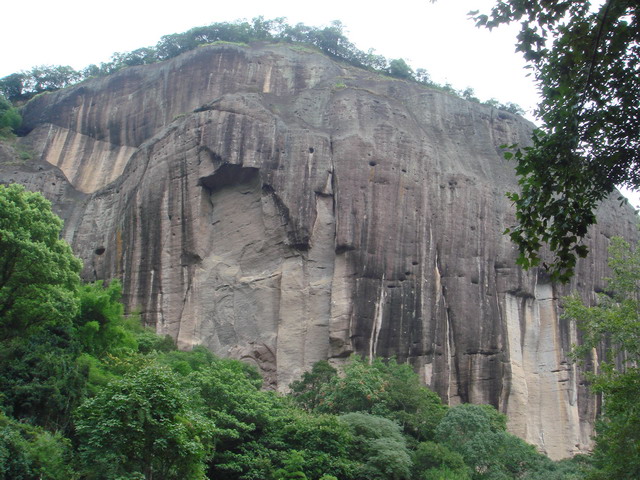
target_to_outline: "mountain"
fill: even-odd
[[[500,144],[528,144],[533,125],[516,115],[467,101],[441,91],[347,66],[302,45],[220,45],[204,46],[162,63],[133,67],[31,100],[22,110],[27,135],[20,140],[20,148],[31,153],[32,160],[19,160],[8,145],[0,149],[0,181],[21,183],[46,194],[65,221],[65,237],[84,262],[85,280],[122,278],[127,308],[139,311],[146,323],[175,338],[181,349],[204,344],[216,353],[256,364],[270,388],[283,389],[319,359],[329,359],[336,365],[353,353],[396,358],[410,363],[428,385],[450,403],[490,403],[509,415],[509,429],[556,459],[589,449],[598,403],[587,389],[584,371],[594,367],[597,355],[582,367],[570,361],[567,354],[580,338],[576,325],[559,317],[559,297],[577,289],[585,300],[593,300],[607,273],[607,248],[612,235],[638,238],[634,211],[613,201],[604,203],[587,241],[591,254],[576,268],[576,277],[568,286],[553,285],[542,270],[523,271],[516,265],[517,251],[502,231],[515,222],[514,211],[504,193],[518,189],[513,164],[503,160]]]

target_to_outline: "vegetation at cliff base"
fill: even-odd
[[[638,191],[640,186],[640,6],[636,0],[610,0],[595,2],[589,0],[540,2],[531,0],[499,1],[488,15],[474,12],[477,25],[492,28],[506,23],[519,22],[521,26],[516,45],[518,51],[522,52],[537,82],[542,99],[535,113],[543,122],[532,138],[532,146],[524,148],[514,145],[508,155],[517,161],[516,171],[522,191],[508,195],[516,206],[517,224],[507,231],[520,250],[520,264],[527,268],[541,264],[540,250],[547,244],[556,258],[547,265],[554,279],[566,281],[572,275],[577,257],[585,257],[588,249],[581,242],[589,227],[596,222],[594,210],[619,184]]]
[[[523,441],[506,432],[505,417],[490,406],[462,405],[450,408],[443,405],[437,395],[422,385],[410,367],[392,360],[350,358],[340,373],[326,362],[319,362],[291,387],[290,396],[262,390],[262,378],[254,368],[235,360],[218,358],[201,346],[189,351],[176,351],[172,341],[141,327],[139,318],[124,313],[119,282],[83,284],[78,276],[82,265],[59,235],[63,224],[43,197],[18,185],[0,186],[0,480],[232,479],[387,480],[547,478],[577,479],[584,466],[552,462]]]

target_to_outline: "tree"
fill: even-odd
[[[473,88],[467,87],[466,89],[461,92],[461,96],[465,99],[470,101],[477,102],[479,103],[479,99],[475,96],[475,92]]]
[[[101,358],[108,354],[116,354],[120,350],[136,351],[138,347],[133,325],[128,325],[124,317],[124,307],[121,302],[121,283],[117,280],[113,280],[105,288],[102,281],[81,285],[78,294],[80,307],[79,312],[74,321],[75,335],[81,343],[83,352]]]
[[[85,401],[78,409],[76,415],[76,431],[80,444],[79,453],[87,478],[114,480],[118,478],[132,478],[132,474],[144,479],[160,478],[165,480],[178,479],[204,479],[206,462],[210,455],[215,433],[213,422],[202,414],[189,391],[184,389],[177,376],[166,367],[150,364],[107,385],[94,397]]]
[[[122,66],[132,66],[148,64],[156,62],[156,49],[147,47],[145,48],[139,48],[130,52],[122,53],[114,53],[111,58],[113,63]],[[91,74],[91,71],[87,72]]]
[[[82,78],[82,74],[69,66],[53,65],[41,65],[32,68],[26,75],[23,86],[27,93],[32,95],[48,91],[55,91],[78,82]]]
[[[349,413],[339,418],[349,426],[354,437],[354,446],[351,454],[363,463],[362,468],[356,478],[364,480],[400,480],[409,478],[412,461],[399,425],[388,419],[374,415],[363,413]]]
[[[405,433],[420,441],[432,439],[436,427],[446,412],[446,408],[438,396],[420,383],[420,380],[409,364],[400,364],[394,359],[384,362],[378,358],[370,362],[354,355],[345,366],[343,375],[338,376],[336,370],[325,361],[316,363],[310,372],[305,373],[300,381],[293,382],[291,386],[292,396],[300,406],[310,411],[330,413],[366,412],[385,417],[397,422]]]
[[[325,394],[325,388],[337,375],[337,370],[326,361],[318,361],[313,366],[311,372],[304,372],[301,379],[293,382],[290,386],[291,392],[291,396],[295,399],[299,406],[308,411],[313,411],[323,403]]]
[[[9,101],[13,102],[27,100],[40,93],[54,91],[68,86],[74,84],[83,79],[83,73],[75,70],[69,66],[64,66],[43,65],[33,67],[31,70],[14,73],[0,79],[0,94],[4,95]]]
[[[285,446],[280,434],[282,425],[288,423],[282,402],[273,393],[260,390],[262,380],[254,369],[236,360],[217,358],[204,347],[197,347],[188,352],[174,351],[158,357],[159,363],[166,365],[182,378],[183,384],[199,402],[202,413],[216,425],[216,434],[213,444],[215,452],[207,463],[209,477],[219,479],[256,478],[267,478],[280,465],[281,453]]]
[[[595,220],[594,208],[620,185],[640,190],[640,34],[639,3],[634,0],[606,0],[595,6],[590,0],[560,1],[509,0],[498,2],[489,15],[472,12],[478,26],[491,28],[518,20],[522,25],[515,49],[522,52],[537,82],[542,99],[535,113],[544,124],[532,136],[532,145],[527,147],[513,146],[506,156],[517,160],[516,172],[519,178],[521,192],[508,194],[516,207],[517,225],[507,231],[520,250],[519,264],[527,268],[543,263],[550,271],[552,278],[565,281],[572,275],[577,257],[586,257],[587,247],[580,243]],[[540,252],[546,243],[556,257],[548,264],[542,261]]]
[[[51,210],[51,205],[41,194],[29,192],[19,185],[0,186],[0,390],[2,394],[0,401],[7,412],[20,419],[54,429],[69,430],[71,410],[82,400],[85,376],[76,363],[79,347],[73,336],[73,321],[79,310],[78,294],[80,261],[74,256],[68,244],[59,238],[62,222]]]
[[[28,453],[28,447],[27,443],[22,437],[18,429],[13,424],[5,425],[0,426],[0,480],[28,480],[33,477],[32,465]]]
[[[284,467],[275,471],[272,477],[273,480],[307,480],[307,475],[303,472],[304,458],[302,454],[296,450],[292,450],[289,454],[287,459],[285,460]]]
[[[90,383],[106,383],[106,374],[98,358],[126,350],[135,351],[136,343],[133,331],[122,318],[123,306],[119,303],[120,287],[114,280],[106,290],[99,284],[80,286],[79,272],[81,263],[73,254],[68,244],[59,238],[62,222],[51,210],[50,203],[39,194],[26,191],[21,185],[0,186],[0,380],[1,402],[5,412],[22,421],[69,433],[72,429],[72,412],[84,399]],[[102,381],[94,382],[97,377],[104,377]]]
[[[334,415],[329,415],[305,412],[297,409],[287,409],[287,414],[279,428],[279,434],[288,449],[297,451],[303,455],[302,470],[311,478],[318,478],[324,475],[333,475],[343,480],[352,479],[359,467],[359,463],[353,456],[354,438],[347,424]]]
[[[26,191],[23,186],[15,185],[0,186],[0,341],[31,332],[45,325],[70,324],[78,310],[77,290],[79,285],[79,273],[82,264],[73,254],[69,245],[59,237],[63,222],[51,210],[51,204],[41,194]]]
[[[274,393],[261,390],[262,379],[255,369],[237,360],[217,358],[202,346],[188,352],[171,352],[160,357],[159,362],[169,365],[174,371],[182,376],[189,389],[200,398],[202,413],[216,424],[215,452],[208,465],[210,478],[222,479],[253,478],[268,478],[280,467],[286,470],[293,450],[300,453],[303,462],[293,471],[302,471],[311,478],[318,478],[324,474],[333,474],[344,480],[348,480],[357,466],[351,459],[349,449],[352,442],[352,437],[346,425],[332,415],[312,414],[294,407],[287,401]]]
[[[8,100],[7,101],[1,93],[0,96],[0,138],[8,136],[21,125],[22,121],[21,117],[17,110],[11,104]]]
[[[517,437],[506,432],[506,417],[489,405],[462,404],[451,408],[437,427],[436,438],[450,450],[461,455],[465,462],[472,470],[471,478],[478,480],[522,478],[541,469],[545,469],[550,460],[537,452],[535,448]],[[465,472],[459,471],[459,475]]]
[[[22,72],[11,74],[0,79],[0,94],[11,102],[15,102],[17,100],[22,100],[23,96],[24,82],[26,78],[26,74]]]
[[[595,478],[618,478],[623,479],[640,478],[640,409],[637,400],[640,394],[640,247],[631,248],[627,241],[615,237],[611,243],[609,265],[613,273],[604,293],[599,294],[597,305],[586,306],[577,295],[565,299],[565,316],[577,320],[583,336],[583,344],[575,351],[578,358],[589,358],[594,348],[599,350],[599,372],[591,377],[591,391],[603,394],[603,409],[601,419],[596,426],[596,447],[594,453],[595,465],[601,469],[601,475]]]
[[[87,377],[86,372],[77,362],[80,351],[79,344],[73,338],[72,329],[68,326],[46,326],[29,335],[0,342],[0,402],[4,411],[15,418],[53,430],[59,430],[68,433],[71,429],[71,413],[84,399]]]
[[[414,72],[404,59],[394,59],[390,61],[388,70],[390,75],[399,78],[406,79],[410,79],[414,77]]]
[[[325,384],[320,384],[320,391],[318,397],[316,411],[334,414],[352,412],[364,412],[382,415],[388,412],[384,400],[387,389],[388,380],[383,370],[384,366],[381,360],[377,359],[371,364],[361,357],[354,355],[344,367],[343,376],[333,375],[329,377],[329,382]]]
[[[42,429],[18,422],[7,417],[0,413],[0,480],[30,480],[36,478],[50,480],[67,480],[73,477],[71,466],[72,450],[70,441],[57,433],[51,433]]]
[[[415,373],[410,365],[397,363],[395,359],[391,359],[385,364],[379,363],[387,378],[387,385],[384,402],[388,411],[384,416],[397,422],[402,428],[404,433],[420,441],[433,439],[436,427],[447,412],[447,408],[436,393],[421,384],[419,376]]]
[[[344,32],[344,25],[338,20],[333,20],[330,26],[321,29],[315,28],[311,28],[306,39],[315,45],[328,55],[346,60],[350,60],[356,47],[349,41]]]
[[[502,103],[497,100],[493,98],[481,103],[510,113],[520,115],[524,115],[525,112],[519,105],[512,102]]]
[[[443,444],[428,441],[426,442],[421,442],[413,453],[413,458],[414,470],[420,472],[418,477],[422,480],[437,480],[444,478],[454,480],[470,480],[470,469],[464,462],[463,458],[460,454],[449,449]]]
[[[421,83],[427,85],[433,85],[433,83],[427,70],[423,68],[419,68],[415,71],[414,75],[414,79],[419,83]]]

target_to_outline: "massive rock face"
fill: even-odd
[[[589,239],[591,257],[579,265],[574,283],[561,289],[539,271],[524,272],[515,265],[516,249],[501,232],[514,222],[513,209],[503,193],[517,188],[512,165],[502,159],[500,144],[527,143],[533,126],[517,116],[465,101],[435,90],[351,68],[300,46],[205,46],[164,63],[131,68],[32,100],[22,112],[30,133],[21,141],[36,159],[26,163],[4,161],[1,180],[21,182],[48,195],[66,222],[65,235],[83,261],[86,280],[122,277],[127,308],[139,310],[145,322],[174,337],[182,348],[203,344],[220,354],[256,363],[270,387],[283,389],[316,361],[328,358],[338,364],[353,353],[397,358],[411,363],[426,383],[451,404],[462,402],[491,403],[509,415],[510,429],[557,459],[589,448],[596,403],[586,388],[583,373],[566,356],[579,337],[576,326],[559,317],[559,297],[577,288],[589,300],[602,285],[610,236],[636,236],[634,212],[613,202],[605,204]]]

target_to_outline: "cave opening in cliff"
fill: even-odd
[[[222,188],[232,185],[247,184],[253,184],[259,179],[259,169],[252,167],[245,167],[240,165],[225,163],[218,168],[212,175],[200,178],[198,184],[208,190],[211,195]]]

